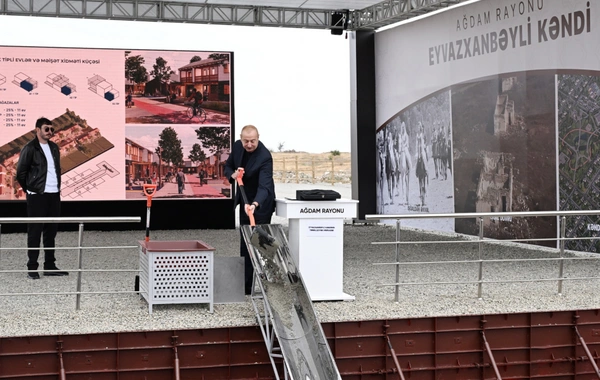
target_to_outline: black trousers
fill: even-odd
[[[42,235],[43,233],[43,243],[45,256],[44,265],[45,269],[53,268],[55,260],[55,238],[57,233],[58,223],[29,223],[27,230],[28,260],[27,264],[28,270],[37,270],[38,266],[39,248]],[[27,194],[27,211],[28,217],[56,217],[60,216],[60,193],[46,193],[44,194]]]
[[[249,252],[244,240],[241,229],[240,230],[240,255],[244,257],[245,267],[245,294],[251,294],[254,271]],[[239,215],[240,225],[249,225],[250,221],[244,210],[244,205],[240,205]],[[257,225],[264,224],[270,224],[272,215],[270,214],[267,216],[255,216],[255,221]]]

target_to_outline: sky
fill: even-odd
[[[108,48],[134,50],[195,50],[234,51],[234,96],[236,139],[243,125],[252,124],[258,128],[261,140],[271,151],[290,150],[318,153],[334,151],[350,152],[350,66],[349,39],[331,34],[329,30],[188,24],[177,23],[78,19],[0,15],[0,34],[3,38],[0,44],[4,46],[34,46],[57,47]]]

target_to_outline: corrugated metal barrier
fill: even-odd
[[[322,325],[340,373],[345,380],[370,380],[407,379],[417,380],[450,379],[600,379],[598,364],[600,360],[600,310],[571,311],[466,316],[326,323]],[[275,379],[264,341],[257,326],[196,330],[107,333],[103,334],[0,338],[0,379],[54,380],[59,379],[95,380],[244,379]]]

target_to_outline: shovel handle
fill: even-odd
[[[249,218],[250,222],[250,226],[255,227],[256,225],[256,224],[252,209],[251,211],[249,206],[247,203],[245,206],[245,210]]]
[[[248,201],[244,188],[243,180],[242,180],[244,172],[244,168],[238,168],[238,173],[236,177],[236,180],[241,194],[244,202],[245,211],[248,216],[250,220],[250,225],[254,227],[255,225],[256,227],[255,219],[253,213],[253,211],[249,209],[250,204]]]
[[[237,173],[236,180],[239,186],[243,186],[243,182],[242,180],[244,173],[244,168],[241,168],[241,167],[237,169]]]
[[[149,243],[150,216],[150,212],[152,200],[152,198],[156,191],[157,187],[157,185],[153,184],[143,184],[143,191],[147,198],[147,205],[146,228],[146,232],[145,241]]]
[[[242,168],[238,168],[238,175],[236,176],[236,180],[243,199],[245,205],[249,204],[244,188],[244,186],[242,178],[244,173],[244,169]]]
[[[243,179],[244,169],[242,168],[238,168],[237,172],[236,181],[240,190],[243,199],[245,204],[248,204],[248,200],[244,189]]]

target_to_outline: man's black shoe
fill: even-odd
[[[65,271],[60,271],[60,269],[55,266],[51,268],[44,268],[44,276],[65,276],[69,275],[69,273]]]
[[[40,276],[38,272],[28,272],[28,278],[31,279],[36,280],[40,279]]]

